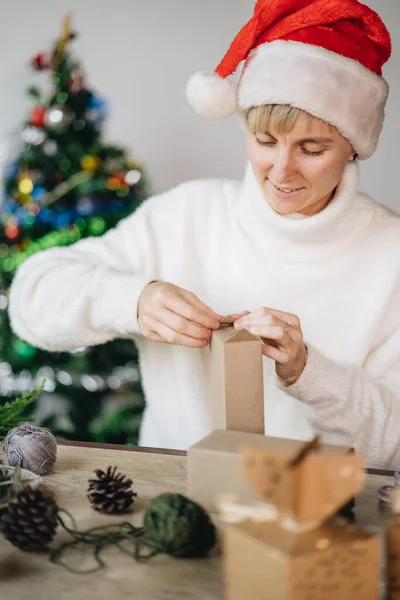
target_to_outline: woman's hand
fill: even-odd
[[[222,317],[198,299],[196,295],[171,283],[155,281],[147,285],[139,299],[138,308],[138,320],[143,336],[151,340],[196,348],[202,348],[208,345],[213,330],[220,327],[219,321]]]
[[[263,343],[262,350],[264,355],[274,360],[276,374],[288,385],[295,383],[300,376],[305,366],[307,359],[307,349],[304,343],[300,320],[296,315],[269,308],[263,307],[238,319],[234,323],[235,329],[245,329],[255,335],[260,337]]]

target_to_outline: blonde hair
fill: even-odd
[[[282,134],[291,132],[295,125],[297,119],[300,117],[304,118],[307,125],[309,125],[313,119],[320,119],[299,108],[284,104],[267,104],[249,108],[245,115],[246,119],[247,125],[253,132],[264,133],[268,132],[272,123],[277,132]],[[326,123],[331,131],[336,129],[333,125]]]

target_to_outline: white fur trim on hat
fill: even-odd
[[[189,80],[186,87],[186,93],[189,103],[192,105],[196,112],[210,119],[216,119],[228,117],[234,114],[237,109],[237,93],[236,86],[229,78],[224,79],[214,72],[196,72]]]
[[[373,155],[383,125],[384,109],[389,89],[385,80],[358,62],[320,47],[298,42],[277,40],[259,45],[248,57],[239,82],[238,93],[239,108],[244,109],[265,104],[288,104],[304,110],[313,115],[335,126],[350,142],[361,160]]]

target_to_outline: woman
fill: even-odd
[[[135,213],[101,238],[83,240],[71,247],[51,249],[30,258],[19,270],[10,293],[10,316],[15,332],[32,344],[49,350],[71,350],[79,346],[103,343],[118,336],[133,337],[139,346],[142,379],[147,402],[140,438],[141,445],[186,448],[210,431],[210,417],[207,406],[208,340],[224,314],[235,314],[235,325],[263,338],[266,434],[307,440],[317,431],[326,442],[349,444],[365,453],[368,467],[400,468],[400,382],[400,218],[358,191],[358,158],[368,159],[378,142],[388,90],[380,69],[390,54],[390,36],[376,13],[356,0],[328,2],[321,0],[258,1],[252,19],[239,33],[214,74],[195,74],[186,91],[196,110],[215,119],[239,111],[246,127],[248,165],[244,181],[200,181],[187,183],[146,201]],[[236,91],[227,78],[242,60],[247,60]]]

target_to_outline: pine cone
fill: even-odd
[[[95,471],[98,479],[89,480],[88,497],[94,509],[100,511],[108,513],[118,513],[126,511],[134,502],[134,497],[138,495],[130,489],[132,483],[132,479],[127,479],[120,473],[116,473],[117,467],[108,466],[107,472],[100,470]]]
[[[58,508],[52,496],[48,493],[38,488],[34,490],[27,484],[9,504],[6,514],[1,516],[0,526],[5,538],[18,548],[25,551],[38,551],[46,549],[48,545],[53,539],[58,523]]]

